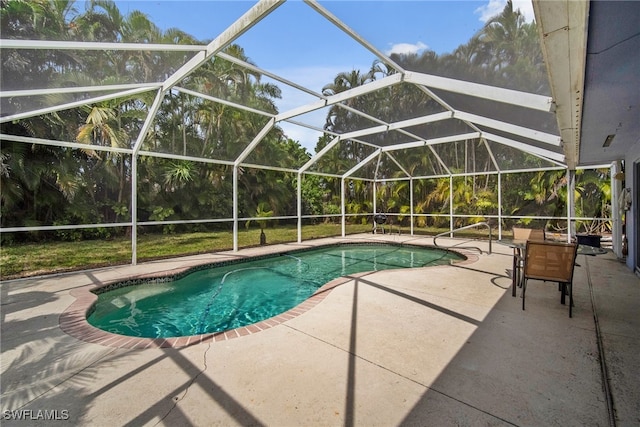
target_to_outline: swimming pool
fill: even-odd
[[[219,265],[211,265],[191,270],[171,280],[149,280],[145,283],[129,286],[109,286],[111,290],[97,289],[98,299],[86,318],[91,325],[111,333],[137,337],[164,338],[197,335],[223,331],[249,325],[285,312],[306,300],[324,284],[336,278],[359,272],[449,264],[451,260],[462,260],[463,256],[453,252],[430,247],[384,244],[341,244]]]

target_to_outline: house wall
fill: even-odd
[[[640,168],[636,166],[640,164],[640,139],[627,154],[625,158],[625,186],[631,189],[632,199],[632,204],[631,208],[627,213],[626,228],[628,243],[628,253],[626,261],[627,266],[632,270],[640,268],[638,261],[639,242],[640,238],[639,236],[640,226],[639,222],[640,212],[640,188],[637,187],[640,180],[640,176],[637,176]]]

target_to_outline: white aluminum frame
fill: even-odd
[[[0,117],[0,124],[118,98],[131,96],[155,90],[156,96],[140,132],[131,148],[106,147],[2,134],[0,138],[17,142],[47,145],[76,149],[89,149],[132,155],[132,219],[130,223],[3,228],[0,232],[29,231],[100,227],[132,226],[132,264],[136,264],[137,225],[150,225],[151,222],[137,222],[137,162],[139,156],[151,156],[233,166],[233,216],[234,250],[238,250],[238,194],[238,167],[248,167],[294,173],[298,175],[297,201],[298,241],[302,239],[301,181],[304,174],[332,177],[341,179],[341,204],[342,234],[345,234],[345,179],[359,179],[373,182],[375,211],[375,190],[378,180],[377,171],[371,178],[354,178],[353,174],[375,159],[379,162],[384,152],[407,177],[393,180],[409,179],[411,192],[411,231],[413,235],[413,188],[415,180],[446,177],[498,174],[499,212],[497,217],[501,216],[501,174],[517,172],[501,170],[487,141],[491,141],[517,149],[538,157],[556,166],[534,170],[566,169],[568,165],[575,169],[575,146],[562,146],[560,136],[466,112],[454,107],[435,95],[434,90],[457,93],[521,107],[534,111],[553,112],[555,105],[552,97],[523,92],[405,70],[314,0],[304,0],[308,6],[373,54],[395,73],[361,86],[329,96],[324,95],[268,71],[221,52],[248,30],[283,4],[285,0],[261,0],[207,45],[185,45],[77,42],[30,40],[0,40],[3,49],[100,50],[130,50],[195,52],[191,58],[163,82],[125,84],[75,88],[38,88],[0,92],[0,97],[23,97],[41,95],[108,91],[112,93],[83,100]],[[197,97],[268,117],[269,121],[235,160],[213,159],[141,150],[142,144],[164,97],[171,89]],[[180,86],[180,81],[214,56],[218,57],[259,73],[317,98],[315,101],[275,114],[197,92]],[[285,122],[333,135],[334,139],[298,169],[253,164],[243,162],[279,122]],[[345,101],[402,83],[410,84],[442,106],[445,111],[390,123],[346,105]],[[479,138],[483,142],[496,170],[484,173],[454,174],[434,149],[434,145]],[[366,118],[379,125],[342,134],[336,134],[293,119],[328,106],[337,106]],[[328,173],[308,170],[340,142],[350,140],[375,148],[374,152],[343,173]],[[393,155],[394,151],[427,146],[446,174],[430,176],[412,176]],[[411,127],[455,118],[465,123],[472,131],[444,137],[428,139],[421,138],[407,130]],[[357,138],[391,131],[400,132],[407,137],[407,142],[384,146],[377,146]],[[511,134],[513,139],[480,130],[480,125]],[[539,142],[536,146],[517,140],[517,136]],[[152,224],[190,223],[194,220],[156,222]],[[562,117],[559,122],[574,124],[576,118]],[[203,219],[195,222],[220,222],[228,219]],[[567,214],[568,222],[572,218],[570,205]],[[453,228],[453,209],[449,210]],[[541,7],[538,1],[533,6]],[[578,21],[585,18],[580,14]],[[568,177],[572,176],[568,168]],[[562,131],[563,140],[566,132]]]

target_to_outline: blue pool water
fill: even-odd
[[[227,330],[259,322],[289,310],[307,299],[324,284],[338,277],[360,272],[447,264],[452,260],[463,259],[459,254],[438,249],[403,245],[357,245],[353,244],[325,247],[208,268],[191,273],[179,279],[163,283],[150,283],[123,287],[98,294],[98,301],[88,318],[89,324],[109,332],[136,337],[161,338],[188,336]]]

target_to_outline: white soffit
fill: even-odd
[[[551,90],[556,106],[556,117],[561,135],[567,166],[574,170],[579,162],[580,135],[583,101],[589,5],[589,1],[575,1],[571,0],[555,1],[547,1],[533,0],[533,7],[541,41],[541,46],[548,73]]]

